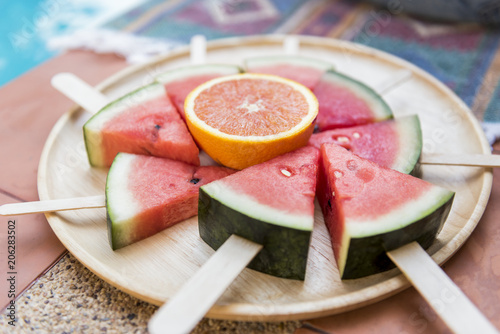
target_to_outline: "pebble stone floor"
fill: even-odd
[[[92,273],[70,254],[68,253],[53,267],[41,277],[17,299],[16,303],[18,319],[15,328],[7,324],[9,320],[4,314],[0,315],[0,332],[5,333],[147,333],[147,323],[152,314],[156,311],[157,307],[142,301],[118,290],[102,280]],[[293,321],[270,323],[228,321],[209,319],[203,319],[192,333],[292,333],[302,324],[298,321]]]

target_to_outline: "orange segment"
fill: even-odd
[[[186,121],[189,129],[201,148],[216,161],[231,168],[240,169],[259,163],[306,145],[313,129],[318,110],[318,103],[313,93],[306,87],[296,82],[272,75],[244,73],[214,79],[199,86],[188,95],[185,103]]]

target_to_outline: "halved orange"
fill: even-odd
[[[201,148],[218,163],[231,168],[240,169],[266,161],[272,158],[306,145],[313,131],[315,121],[318,111],[318,102],[313,93],[306,87],[294,81],[273,75],[245,73],[217,78],[200,85],[189,94],[185,101],[186,122],[191,133]]]

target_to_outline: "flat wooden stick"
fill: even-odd
[[[498,332],[495,328],[463,293],[417,242],[413,242],[392,251],[386,253],[387,254],[440,317],[454,333],[460,334],[471,333],[493,334]]]
[[[107,97],[75,75],[71,73],[58,73],[52,78],[51,82],[52,86],[90,113],[94,114],[110,102]]]
[[[453,155],[451,154],[426,154],[422,153],[420,160],[420,164],[439,165],[448,165],[465,166],[488,167],[500,167],[500,155],[474,154]]]
[[[71,210],[80,209],[106,207],[105,195],[99,195],[97,196],[82,197],[63,199],[17,203],[7,204],[0,206],[0,215],[3,216],[19,215],[35,213],[48,212]]]
[[[235,235],[232,235],[202,267],[196,273],[192,278],[188,280],[176,295],[156,312],[150,320],[148,326],[149,331],[153,334],[168,333],[176,334],[177,333],[189,333],[197,324],[233,281],[263,247],[260,245]]]

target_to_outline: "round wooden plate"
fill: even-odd
[[[47,214],[47,218],[56,235],[72,254],[94,273],[117,288],[143,300],[160,305],[172,296],[191,275],[213,254],[213,250],[200,239],[197,227],[197,218],[193,217],[152,237],[117,251],[112,251],[108,242],[105,208]],[[286,280],[245,269],[208,313],[207,317],[240,320],[265,320],[270,321],[312,318],[346,311],[383,299],[408,287],[410,283],[396,270],[356,280],[340,280],[321,212],[317,208],[315,229],[313,234],[305,281]],[[312,37],[300,37],[300,54],[332,62],[340,72],[345,73],[375,88],[402,69],[408,69],[414,74],[412,79],[384,95],[396,117],[413,114],[421,117],[425,153],[467,153],[490,154],[490,148],[479,125],[468,108],[453,92],[427,73],[403,60],[380,51],[343,41]],[[39,195],[41,200],[103,194],[107,169],[92,168],[88,165],[81,128],[89,116],[84,110],[75,107],[58,121],[48,139],[40,161],[38,185]],[[457,192],[451,214],[437,239],[428,251],[438,263],[442,263],[452,256],[466,240],[480,219],[488,200],[492,183],[492,173],[487,169],[468,167],[423,166],[423,178]],[[189,50],[186,46],[144,65],[131,67],[111,77],[99,85],[98,89],[111,98],[116,98],[141,85],[149,83],[158,73],[189,63]],[[248,56],[282,54],[283,36],[257,36],[219,40],[208,43],[207,62],[239,64]]]

